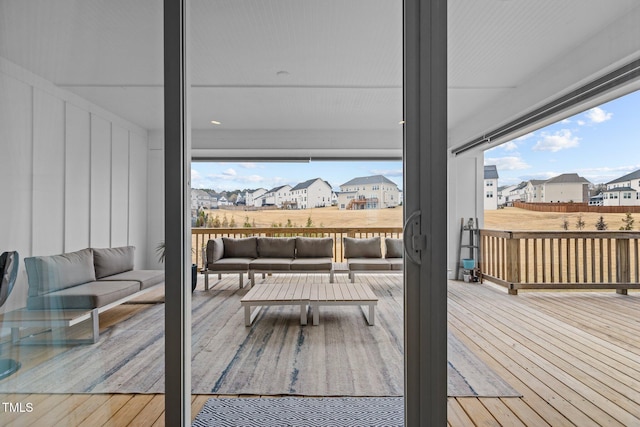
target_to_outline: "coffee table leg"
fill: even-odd
[[[245,305],[244,307],[245,313],[245,326],[251,326],[252,321],[251,316],[251,308],[249,305]]]
[[[307,305],[306,303],[304,304],[300,304],[300,319],[301,325],[307,325]]]
[[[312,306],[313,316],[313,325],[319,325],[319,305],[314,305]]]

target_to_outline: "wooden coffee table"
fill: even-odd
[[[319,318],[320,306],[335,305],[351,305],[366,306],[368,310],[363,309],[363,313],[369,325],[374,325],[375,319],[375,309],[378,299],[368,285],[360,283],[351,284],[303,283],[284,283],[280,284],[268,283],[255,285],[241,300],[241,305],[245,311],[245,326],[251,326],[262,306],[295,305],[300,306],[300,319],[301,325],[307,325],[307,307],[310,307],[313,315],[313,325],[319,325]]]

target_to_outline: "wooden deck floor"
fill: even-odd
[[[546,425],[559,426],[640,426],[640,293],[630,293],[627,297],[612,292],[522,292],[517,296],[508,296],[505,290],[486,285],[449,282],[449,326],[463,342],[517,390],[522,393],[523,398],[450,398],[448,412],[449,426],[542,426]],[[0,395],[1,402],[31,402],[37,410],[27,413],[0,411],[0,425],[111,426],[163,426],[164,395],[38,395]],[[192,415],[196,415],[211,395],[198,395],[192,397]],[[376,275],[374,280],[385,280],[385,276]]]

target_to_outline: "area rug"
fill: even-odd
[[[244,398],[233,398],[209,399],[193,422],[192,427],[280,427],[284,426],[297,427],[344,426],[361,427],[399,427],[404,425],[404,407],[402,398],[305,398],[286,397],[277,399],[267,398],[248,399]]]
[[[402,283],[397,276],[376,275],[367,282],[379,298],[375,326],[368,326],[359,308],[338,306],[322,308],[319,326],[300,326],[298,308],[291,306],[276,306],[263,308],[252,327],[244,327],[244,314],[239,301],[248,289],[238,289],[236,276],[225,279],[208,291],[197,289],[192,296],[192,393],[197,394],[240,395],[346,396],[403,396],[404,387]],[[13,358],[24,362],[19,372],[0,382],[1,393],[164,393],[164,304],[150,304],[147,309],[138,305],[118,307],[107,312],[142,308],[126,319],[101,330],[100,340],[94,345],[59,347],[22,346],[7,348],[11,344],[3,344],[0,350],[3,356],[9,349]],[[448,338],[449,373],[448,396],[515,396],[519,395],[451,333]],[[276,275],[270,280],[319,280],[314,276]],[[347,276],[338,275],[335,279],[348,281]]]

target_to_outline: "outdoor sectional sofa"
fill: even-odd
[[[356,273],[402,273],[404,265],[403,258],[403,251],[404,251],[402,239],[392,238],[385,238],[385,253],[383,258],[380,236],[369,238],[355,238],[343,237],[344,256],[347,260],[349,275],[352,283],[354,283]]]
[[[164,284],[165,275],[163,270],[134,270],[134,246],[112,248],[90,248],[58,255],[29,257],[24,260],[28,277],[29,285],[26,312],[23,316],[36,314],[46,323],[47,319],[59,318],[60,311],[72,313],[86,312],[93,320],[93,341],[97,340],[98,330],[97,315],[102,312],[143,294],[155,287]]]
[[[243,274],[247,273],[251,281],[251,286],[255,285],[255,273],[282,273],[328,273],[330,277],[330,282],[334,283],[333,250],[333,238],[292,237],[258,237],[236,238],[221,237],[207,241],[205,268],[202,272],[205,276],[205,290],[209,289],[208,274],[217,274],[220,279],[221,274],[234,273],[239,274],[239,287],[244,287]]]

